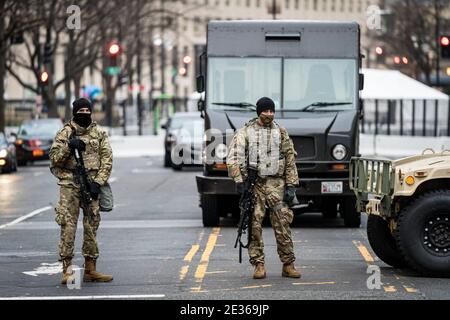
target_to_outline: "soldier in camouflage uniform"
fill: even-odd
[[[73,174],[76,162],[72,152],[76,148],[82,152],[85,167],[90,179],[89,185],[92,197],[91,211],[94,215],[89,219],[85,211],[83,220],[84,234],[82,252],[85,259],[84,281],[88,282],[92,281],[107,282],[113,280],[112,276],[102,274],[96,271],[96,263],[99,253],[96,237],[101,218],[99,211],[99,199],[100,187],[106,183],[111,173],[112,167],[112,151],[106,133],[98,128],[96,123],[91,120],[92,107],[90,101],[82,98],[73,102],[73,117],[56,135],[50,151],[50,170],[59,179],[60,193],[60,199],[55,209],[56,213],[56,221],[61,227],[59,250],[60,258],[63,263],[63,273],[62,284],[66,284],[71,274],[69,269],[74,255],[74,245],[78,219],[81,206],[80,199],[80,190]]]
[[[293,219],[293,213],[287,204],[292,202],[295,196],[295,187],[298,183],[298,175],[295,160],[297,154],[286,130],[273,121],[275,109],[274,102],[269,98],[263,97],[257,101],[257,113],[258,117],[251,120],[242,128],[237,131],[231,142],[227,159],[227,163],[229,175],[235,181],[237,190],[240,195],[243,191],[243,183],[247,176],[247,167],[250,166],[258,171],[258,177],[254,188],[255,200],[255,208],[251,226],[252,234],[248,250],[251,264],[255,266],[254,279],[261,279],[267,277],[264,265],[264,248],[261,225],[265,215],[266,209],[269,209],[271,223],[275,233],[278,255],[283,264],[282,276],[287,277],[300,278],[300,274],[295,268],[294,264],[295,258],[290,227]]]

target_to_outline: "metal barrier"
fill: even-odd
[[[364,116],[361,122],[360,127],[362,133],[373,134],[377,135],[382,134],[386,135],[415,136],[450,136],[450,100],[389,100],[369,99],[364,101]]]

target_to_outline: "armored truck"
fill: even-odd
[[[349,163],[352,156],[358,155],[359,141],[359,124],[362,109],[359,92],[363,87],[363,76],[359,73],[362,57],[360,53],[360,28],[356,22],[342,22],[277,20],[273,21],[254,20],[250,21],[211,21],[207,27],[207,50],[201,55],[200,72],[197,78],[197,90],[204,93],[205,99],[199,102],[199,108],[204,118],[206,142],[203,152],[204,171],[196,179],[205,226],[217,226],[221,216],[231,213],[238,215],[238,198],[233,180],[228,177],[226,164],[227,146],[233,136],[234,131],[256,116],[254,105],[258,99],[264,96],[270,97],[276,104],[275,120],[288,131],[298,154],[296,161],[300,179],[296,192],[301,205],[297,213],[319,211],[327,218],[335,218],[339,212],[348,227],[360,227],[360,213],[355,210],[356,197],[349,187]]]

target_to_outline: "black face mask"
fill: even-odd
[[[74,122],[78,124],[80,126],[84,128],[86,128],[92,123],[91,114],[88,114],[78,113],[74,115]]]

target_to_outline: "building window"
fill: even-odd
[[[236,1],[238,7],[239,6],[241,5],[241,1],[239,0]]]
[[[336,0],[331,0],[331,11],[335,11],[336,7]]]
[[[299,9],[299,0],[295,0],[295,9]]]
[[[246,6],[249,7],[250,7],[251,3],[250,5],[250,0],[246,0]]]
[[[345,0],[341,0],[341,4],[340,11],[343,12],[344,12],[345,8]]]
[[[313,0],[313,10],[316,11],[318,10],[318,0]]]
[[[305,10],[309,10],[309,0],[305,0]]]
[[[258,7],[259,8],[261,4],[260,1],[261,0],[256,0],[256,7]]]
[[[352,0],[350,0],[349,3],[349,12],[353,12],[354,1]]]
[[[327,0],[321,0],[323,1],[322,10],[323,11],[327,11]]]
[[[226,6],[229,6],[230,5],[230,1],[228,0],[226,0],[225,3]]]

